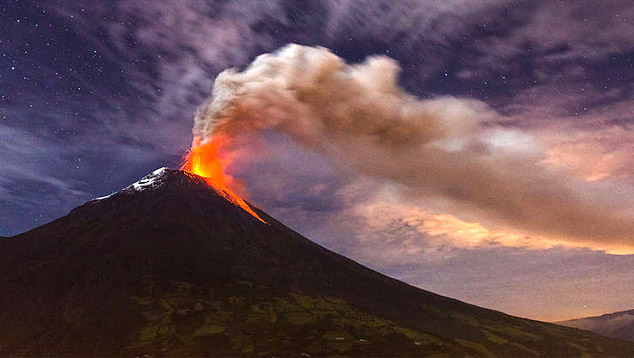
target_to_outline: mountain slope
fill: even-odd
[[[607,339],[592,333],[510,316],[430,293],[385,276],[330,251],[292,231],[262,211],[255,210],[267,225],[223,198],[200,177],[180,171],[161,169],[115,194],[86,203],[64,217],[26,233],[0,241],[0,355],[263,355],[338,354],[364,356],[416,356],[438,354],[457,356],[634,356],[633,343]]]
[[[627,310],[599,316],[576,319],[559,322],[557,323],[566,326],[587,330],[609,337],[632,341],[634,341],[634,310]]]

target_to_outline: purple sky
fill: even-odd
[[[401,65],[400,85],[413,95],[428,99],[448,95],[485,102],[497,115],[483,130],[513,130],[526,136],[509,139],[512,146],[523,146],[522,137],[538,142],[544,165],[563,171],[570,177],[609,188],[605,200],[625,206],[631,205],[634,168],[634,80],[634,5],[629,1],[400,1],[311,1],[219,2],[196,0],[164,1],[157,5],[135,0],[105,2],[7,1],[0,5],[0,170],[0,235],[14,235],[60,216],[89,199],[115,191],[162,165],[176,167],[191,141],[194,110],[209,96],[215,76],[228,67],[243,69],[259,54],[273,51],[289,43],[326,47],[350,63],[358,63],[374,53],[391,57]],[[394,199],[398,184],[364,175],[341,163],[333,162],[276,132],[259,134],[257,151],[247,145],[231,172],[244,180],[251,201],[317,242],[373,268],[420,287],[472,303],[536,319],[556,320],[634,308],[634,256],[605,254],[593,243],[573,247],[557,246],[530,235],[519,241],[436,198]],[[253,144],[253,138],[245,137],[242,142]]]

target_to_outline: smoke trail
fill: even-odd
[[[195,118],[194,135],[205,140],[219,133],[233,135],[242,131],[274,130],[289,135],[297,141],[332,158],[349,164],[362,173],[400,183],[408,188],[407,195],[440,195],[506,225],[532,233],[581,242],[602,243],[612,247],[634,247],[634,223],[630,211],[621,210],[610,200],[602,199],[603,189],[538,164],[544,157],[538,145],[529,137],[510,131],[482,131],[481,123],[497,115],[481,101],[448,97],[420,99],[406,93],[397,83],[400,68],[394,60],[381,56],[368,58],[363,64],[349,65],[325,48],[289,45],[272,54],[260,55],[243,73],[229,68],[216,78],[211,99],[199,109]]]

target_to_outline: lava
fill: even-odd
[[[229,187],[235,187],[239,185],[235,179],[225,171],[226,167],[230,164],[230,159],[221,155],[221,148],[229,142],[226,137],[220,135],[206,141],[202,141],[200,137],[195,137],[190,150],[181,169],[190,173],[198,175],[202,177],[219,193],[225,198],[262,222],[266,223],[257,213],[253,211],[247,203]]]

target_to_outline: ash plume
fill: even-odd
[[[215,80],[211,98],[198,110],[193,131],[196,137],[206,141],[218,134],[231,136],[244,131],[272,130],[288,135],[300,143],[354,168],[364,174],[401,184],[404,197],[440,196],[477,213],[494,224],[513,228],[533,234],[547,235],[558,240],[568,240],[614,251],[634,250],[634,225],[631,203],[619,197],[618,193],[602,185],[589,183],[542,164],[545,157],[539,144],[529,136],[513,131],[487,128],[486,122],[499,116],[482,101],[445,96],[428,99],[421,99],[409,94],[398,85],[399,65],[386,56],[374,56],[359,64],[348,64],[324,47],[308,47],[291,44],[272,54],[261,55],[242,72],[232,69],[222,72]]]

